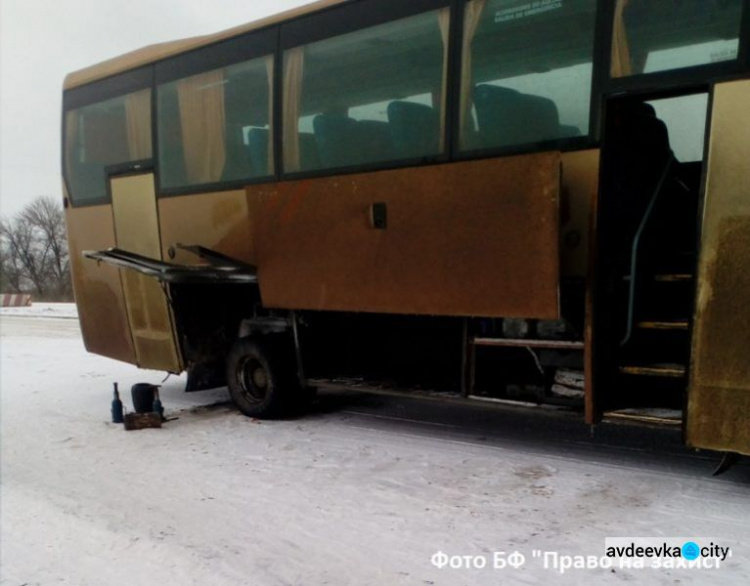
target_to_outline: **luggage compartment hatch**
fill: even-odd
[[[198,246],[179,246],[183,249],[192,252],[208,263],[199,265],[184,265],[171,263],[137,254],[117,248],[112,248],[102,251],[84,251],[83,256],[87,258],[137,272],[147,276],[153,277],[162,282],[173,284],[216,284],[237,283],[248,284],[257,283],[257,271],[255,267],[241,262],[206,248]]]

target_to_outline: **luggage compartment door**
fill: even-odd
[[[165,291],[156,279],[131,270],[122,269],[121,276],[128,318],[138,366],[142,368],[167,371],[177,373],[183,370],[176,341],[172,318]],[[162,259],[154,175],[150,172],[110,176],[110,187],[117,248],[154,259]]]
[[[750,168],[749,160],[750,144],[750,79],[719,84],[714,86],[698,276],[698,283],[692,343],[692,358],[688,403],[686,438],[688,444],[694,447],[746,454],[750,455],[750,277]]]

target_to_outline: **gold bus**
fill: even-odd
[[[434,395],[562,406],[578,412],[588,425],[609,417],[683,425],[688,446],[750,455],[750,2],[741,0],[409,0],[327,0],[218,34],[151,46],[71,74],[65,79],[63,123],[64,194],[75,291],[86,349],[143,368],[188,374],[187,391],[227,386],[239,410],[253,417],[277,416],[304,402],[306,388],[327,383],[378,389],[420,389]]]

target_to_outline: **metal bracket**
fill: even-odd
[[[240,324],[239,331],[239,338],[248,337],[254,335],[264,335],[287,332],[292,326],[289,319],[275,316],[264,316],[262,317],[255,317],[243,320]]]

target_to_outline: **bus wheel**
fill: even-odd
[[[273,418],[283,416],[288,410],[293,378],[292,376],[285,376],[281,351],[275,352],[273,344],[252,338],[242,338],[235,343],[230,352],[227,361],[227,383],[232,401],[243,414],[256,418]]]

